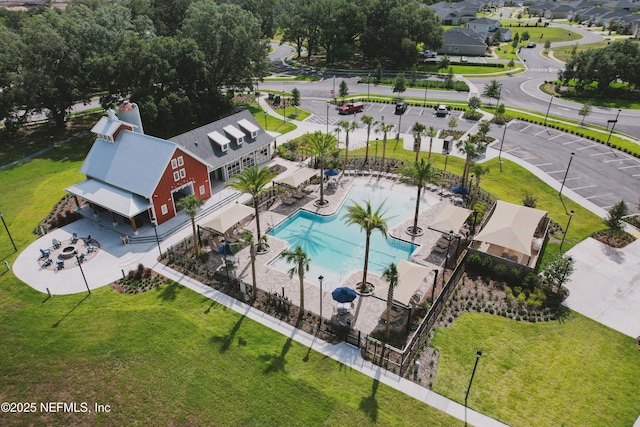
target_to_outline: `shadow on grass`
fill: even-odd
[[[235,336],[240,328],[246,316],[242,316],[234,325],[229,334],[222,336],[212,336],[210,340],[211,343],[216,343],[220,342],[221,344],[219,351],[222,353],[226,352],[234,341]],[[239,345],[246,345],[246,340],[239,338]]]
[[[291,346],[293,340],[292,337],[288,337],[279,355],[265,355],[258,357],[262,360],[267,362],[267,365],[264,370],[265,373],[270,373],[278,371],[284,372],[284,368],[286,363],[286,356]]]
[[[371,420],[375,422],[377,421],[379,404],[378,403],[376,397],[377,390],[379,385],[379,380],[375,379],[373,381],[371,394],[361,400],[359,407],[364,413],[368,415]]]
[[[175,301],[178,293],[182,288],[177,282],[172,281],[164,286],[160,286],[157,290],[159,298],[166,302]]]
[[[210,301],[210,305],[207,308],[204,312],[204,314],[209,314],[211,310],[212,307],[221,305],[215,301],[211,300],[210,300],[207,298],[203,301]]]
[[[69,315],[87,299],[91,296],[88,293],[83,299],[78,302],[75,306],[60,319],[52,325],[52,328],[57,328],[62,321],[66,319]]]

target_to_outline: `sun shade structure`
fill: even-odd
[[[474,211],[456,206],[448,204],[443,209],[435,220],[427,228],[444,233],[448,233],[453,230],[456,235],[469,216]]]
[[[200,226],[213,230],[218,233],[223,234],[238,223],[254,213],[254,208],[242,204],[236,203],[218,213],[212,218]]]
[[[97,180],[90,179],[64,189],[68,192],[83,198],[97,205],[112,211],[127,218],[130,218],[149,209],[151,205],[148,200],[127,191]]]
[[[394,292],[394,300],[408,306],[413,296],[420,287],[423,281],[429,274],[432,270],[431,268],[417,264],[404,260],[400,260],[397,265],[398,277],[398,284]]]
[[[535,232],[541,219],[547,215],[546,211],[531,208],[500,201],[498,201],[495,209],[490,219],[482,230],[477,235],[474,240],[480,241],[510,249],[524,254],[530,256]]]
[[[291,174],[287,176],[281,178],[277,183],[284,184],[296,188],[312,177],[318,174],[319,171],[314,169],[304,167],[300,168]]]

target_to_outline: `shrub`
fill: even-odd
[[[525,192],[522,196],[522,204],[527,207],[534,208],[536,208],[537,202],[537,197],[528,192]]]

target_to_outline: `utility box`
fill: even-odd
[[[443,153],[446,152],[450,152],[451,148],[453,145],[453,136],[449,136],[445,138],[443,142]]]

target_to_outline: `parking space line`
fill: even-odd
[[[567,145],[578,142],[582,142],[582,140],[580,139],[576,140],[563,143],[561,144],[563,145]]]
[[[579,179],[581,179],[581,177],[575,177],[571,178],[568,178],[563,181],[569,181]]]
[[[548,140],[552,140],[559,137],[564,136],[561,134],[559,134],[555,136],[548,139]]]
[[[548,174],[557,173],[564,172],[567,170],[565,169],[561,169],[563,170],[551,171],[545,172]]]
[[[596,187],[598,185],[590,185],[586,186],[573,188],[569,188],[574,191],[583,189],[588,188]]]
[[[547,165],[551,165],[554,163],[544,163],[535,165],[532,166],[538,167],[547,166]]]
[[[530,127],[532,126],[530,124],[528,125],[522,129],[521,128],[520,132],[524,132],[526,130]]]
[[[625,161],[629,159],[627,158],[622,158],[618,159],[614,159],[608,160],[603,161],[603,163],[608,163],[612,162]]]
[[[594,198],[604,197],[612,195],[614,193],[608,193],[604,194],[592,196],[586,197],[583,197],[588,200]]]
[[[504,152],[509,153],[516,151],[520,150],[518,149],[520,148],[512,148],[514,149],[504,151]]]
[[[599,153],[592,154],[589,156],[595,156],[608,155],[612,153],[610,152],[601,152]]]
[[[380,112],[384,111],[385,107],[384,105],[379,109],[379,113]]]
[[[620,170],[631,168],[638,167],[640,167],[640,164],[635,165],[627,166],[626,166],[618,168]]]
[[[540,157],[534,156],[532,157],[521,157],[521,160],[529,161],[530,160],[537,159]]]
[[[548,129],[543,129],[543,130],[539,132],[534,134],[534,136],[537,136],[545,132],[549,133]]]
[[[577,148],[576,151],[581,150],[587,149],[590,148],[601,145],[599,144],[593,144],[588,146]]]

